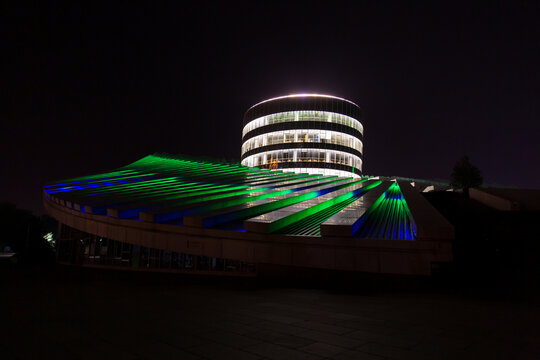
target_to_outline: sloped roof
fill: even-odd
[[[437,213],[409,184],[387,179],[356,179],[344,177],[301,174],[192,159],[167,155],[156,154],[147,156],[126,166],[108,172],[58,181],[45,186],[44,193],[47,198],[72,210],[102,216],[163,224],[225,229],[233,231],[288,235],[325,236],[344,236],[360,238],[399,240],[418,240],[418,229],[432,226],[434,220],[439,228],[452,227],[440,217],[427,217],[426,224],[418,224],[414,213],[408,205],[410,201],[422,220],[426,214]],[[438,233],[428,232],[431,238]],[[402,191],[403,186],[407,186],[407,191]]]

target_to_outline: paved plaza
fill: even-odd
[[[494,300],[485,297],[429,292],[333,291],[311,288],[263,286],[250,280],[218,281],[186,281],[159,283],[114,279],[68,279],[58,275],[11,276],[2,271],[2,293],[0,323],[0,350],[2,359],[247,359],[370,359],[540,359],[540,307],[529,299],[513,300]]]

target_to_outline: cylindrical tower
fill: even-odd
[[[310,94],[298,94],[274,98],[260,102],[248,109],[244,116],[242,138],[241,159],[242,165],[263,168],[277,168],[286,171],[302,172],[317,174],[360,177],[362,175],[363,141],[362,111],[359,106],[348,100],[328,95]]]

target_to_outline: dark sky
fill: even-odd
[[[445,2],[441,1],[381,1],[327,2],[317,6],[310,2],[258,3],[234,7],[235,1],[209,5],[197,1],[155,6],[116,1],[114,6],[80,5],[34,6],[2,5],[2,73],[1,154],[2,158],[1,199],[41,214],[41,186],[50,181],[112,169],[154,152],[208,156],[218,159],[240,159],[242,115],[250,106],[266,98],[300,92],[315,92],[347,98],[360,105],[365,113],[364,174],[389,175],[448,180],[454,163],[465,154],[481,170],[485,183],[540,189],[540,1]]]

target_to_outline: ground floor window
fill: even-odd
[[[82,232],[62,224],[59,238],[57,242],[57,257],[59,262],[90,266],[94,265],[120,267],[130,267],[140,269],[155,269],[185,272],[225,272],[256,273],[256,265],[236,260],[219,258],[176,252],[164,249],[159,249],[130,244],[126,242],[121,242],[91,234]]]

